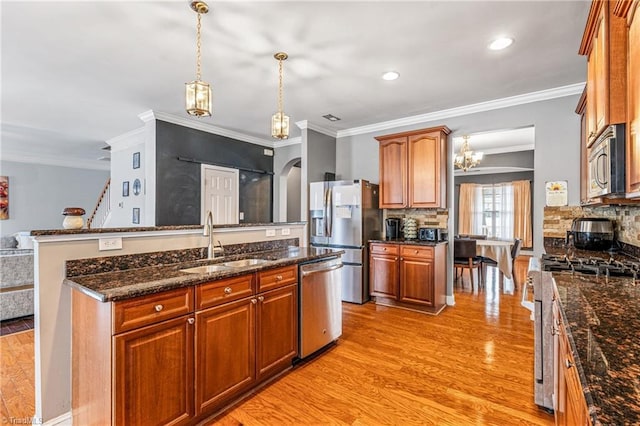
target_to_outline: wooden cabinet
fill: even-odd
[[[298,351],[298,325],[297,264],[210,282],[198,285],[110,303],[102,303],[78,291],[73,291],[72,300],[73,329],[72,334],[72,401],[74,424],[163,425],[193,424],[214,413],[264,380],[289,368]]]
[[[624,21],[614,15],[614,2],[602,0],[593,0],[579,53],[587,56],[587,88],[586,111],[586,142],[589,147],[608,125],[626,122],[626,74],[627,36]]]
[[[115,424],[124,425],[175,425],[184,424],[194,415],[193,344],[194,326],[192,317],[185,316],[120,334],[114,337],[114,406]]]
[[[377,137],[380,144],[379,148],[380,166],[380,208],[446,208],[447,152],[447,136],[451,131],[445,126]]]
[[[263,293],[258,296],[256,362],[257,380],[261,381],[278,373],[290,366],[293,358],[298,354],[298,324],[297,319],[298,315],[297,308],[298,304],[297,285],[290,285],[282,288]]]
[[[370,249],[370,281],[371,293],[377,303],[423,310],[433,313],[439,312],[445,306],[446,262],[446,244],[431,246],[393,244],[383,243],[372,243]]]
[[[566,331],[559,310],[557,292],[553,307],[554,323],[554,329],[557,334],[557,342],[556,351],[557,363],[556,365],[557,387],[554,391],[556,396],[555,419],[556,426],[578,426],[591,424],[590,416],[580,381],[579,376]]]
[[[399,258],[399,246],[391,244],[371,244],[370,251],[370,292],[372,296],[379,296],[396,298],[398,294],[399,272],[398,262]]]
[[[626,130],[627,134],[626,149],[626,186],[627,198],[640,198],[640,192],[640,67],[640,16],[640,0],[617,0],[614,11],[615,15],[625,22],[627,34],[628,47],[627,54],[627,123]]]
[[[248,298],[201,311],[196,313],[196,322],[197,330],[195,350],[196,357],[195,374],[198,385],[196,389],[196,403],[199,414],[215,408],[243,392],[253,385],[255,378],[255,323],[256,299]]]

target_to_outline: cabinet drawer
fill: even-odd
[[[399,246],[397,245],[385,244],[371,244],[370,248],[370,252],[376,254],[380,254],[397,255],[399,252]]]
[[[193,311],[193,295],[191,288],[187,287],[132,299],[113,303],[113,326],[114,334],[152,324],[165,320],[183,315]]]
[[[401,246],[400,251],[402,257],[410,257],[429,258],[433,258],[433,247],[423,246]]]
[[[297,281],[297,265],[292,265],[290,266],[258,272],[258,292],[262,292],[298,282]]]
[[[254,274],[249,274],[231,278],[218,280],[203,284],[196,287],[195,301],[196,305],[196,309],[203,309],[250,296],[254,293]]]

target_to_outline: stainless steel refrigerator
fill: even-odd
[[[378,185],[372,184],[365,180],[351,180],[347,181],[331,181],[310,183],[309,199],[310,241],[312,247],[323,247],[340,248],[346,252],[342,257],[342,301],[362,304],[370,299],[368,278],[369,272],[368,239],[381,239],[381,228],[382,212],[378,209],[379,195]]]

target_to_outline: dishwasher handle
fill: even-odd
[[[307,277],[321,272],[327,272],[334,271],[338,269],[342,268],[343,264],[338,260],[337,262],[335,259],[331,262],[325,262],[313,263],[304,265],[299,269],[303,277]]]

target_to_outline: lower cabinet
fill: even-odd
[[[446,297],[445,293],[446,277],[445,269],[446,261],[446,244],[440,244],[432,246],[385,243],[372,243],[370,249],[370,281],[371,295],[375,297],[376,303],[388,304],[421,309],[430,312],[438,312],[444,307]]]
[[[102,303],[78,291],[73,291],[72,300],[73,335],[72,340],[72,411],[74,424],[155,425],[171,425],[194,424],[219,410],[250,390],[259,383],[289,368],[298,351],[297,265],[204,283],[196,287],[173,290],[118,302]],[[267,279],[270,285],[259,287]],[[270,291],[258,292],[261,287]]]
[[[564,325],[561,318],[557,304],[554,308],[554,321],[556,330],[558,337],[556,354],[557,360],[556,370],[557,380],[557,387],[554,391],[556,396],[555,419],[556,426],[572,426],[591,425],[590,417],[575,362],[568,339]],[[553,303],[558,303],[557,300]]]

